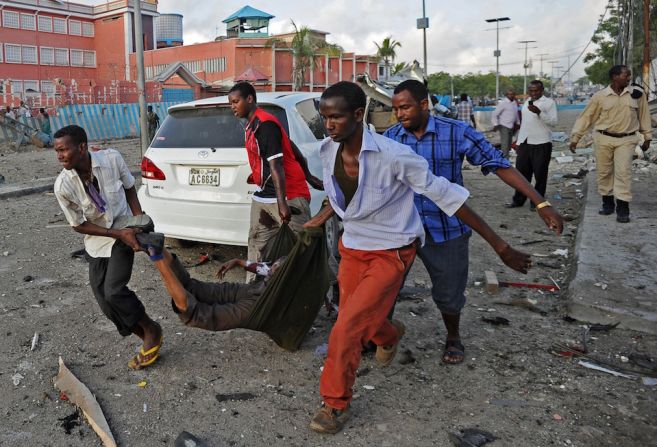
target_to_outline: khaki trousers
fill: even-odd
[[[613,195],[618,199],[628,202],[632,201],[631,185],[632,179],[632,162],[635,148],[639,141],[639,135],[633,135],[625,137],[617,138],[605,135],[598,132],[594,132],[593,137],[595,149],[598,191],[603,196]]]
[[[261,261],[263,256],[262,252],[266,244],[277,232],[282,222],[279,215],[277,203],[264,203],[253,201],[251,205],[249,234],[248,241],[248,260],[255,262]],[[310,212],[309,201],[302,197],[298,197],[291,200],[286,201],[292,213],[289,226],[297,235],[303,228],[303,224],[307,222],[310,218]],[[247,271],[247,282],[252,282],[256,275]]]

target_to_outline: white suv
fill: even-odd
[[[143,182],[138,194],[142,207],[153,219],[156,230],[172,238],[231,245],[247,245],[251,198],[255,185],[247,184],[250,169],[244,144],[244,123],[233,115],[225,95],[172,106],[143,159],[141,165]],[[322,174],[319,153],[320,142],[327,136],[318,109],[319,93],[298,93],[270,92],[258,94],[258,106],[277,117],[289,135],[307,159],[310,172],[321,178]],[[334,220],[327,225],[327,242],[332,252],[336,251],[338,223]],[[311,210],[313,215],[319,210],[325,194],[311,188]]]

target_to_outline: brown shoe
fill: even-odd
[[[394,358],[398,349],[399,343],[401,339],[405,333],[405,327],[403,323],[397,320],[392,319],[391,322],[397,329],[399,336],[397,343],[389,346],[378,346],[375,357],[380,366],[386,366],[390,364]]]
[[[310,423],[310,428],[316,432],[328,434],[335,434],[342,430],[345,424],[351,416],[349,406],[342,410],[336,409],[323,404],[313,417]]]

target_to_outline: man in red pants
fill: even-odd
[[[424,195],[435,203],[448,215],[456,215],[488,241],[508,266],[525,273],[531,264],[529,256],[514,250],[490,229],[487,224],[464,204],[469,194],[466,189],[430,172],[426,160],[412,151],[409,147],[364,129],[363,122],[366,100],[364,92],[353,82],[340,82],[330,87],[321,95],[320,111],[330,138],[323,143],[320,152],[323,169],[323,182],[330,204],[304,226],[320,226],[335,212],[343,219],[344,232],[339,245],[341,260],[338,275],[340,302],[338,317],[329,337],[328,352],[320,382],[320,390],[324,403],[312,419],[310,428],[321,433],[338,433],[350,417],[349,404],[363,345],[371,339],[377,346],[376,359],[384,367],[392,362],[405,329],[401,322],[386,320],[405,275],[414,260],[417,244],[424,244],[424,230],[413,200],[413,192]]]

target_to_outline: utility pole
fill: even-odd
[[[551,70],[550,74],[551,86],[552,97],[554,98],[554,93],[555,85],[554,81],[555,77],[554,75],[555,71],[555,66],[560,62],[558,61],[548,61],[549,64],[551,64]]]
[[[650,0],[643,0],[643,20],[644,40],[642,72],[642,78],[644,90],[648,96],[650,93],[650,88],[649,75],[651,63],[650,56]]]
[[[422,0],[422,10],[423,16],[417,19],[417,29],[422,29],[423,33],[423,68],[425,80],[428,76],[427,65],[427,44],[426,31],[429,26],[429,20],[427,16],[426,18],[425,0]]]
[[[540,68],[539,77],[544,77],[543,68],[543,56],[546,56],[550,54],[548,53],[539,53],[541,54],[536,55],[540,57]]]
[[[140,115],[141,156],[145,153],[149,146],[148,133],[148,126],[146,112],[145,87],[144,70],[144,60],[143,37],[142,27],[141,0],[134,0],[135,5],[134,10],[134,20],[135,42],[136,54],[137,76],[137,87]]]
[[[499,58],[501,56],[501,52],[499,49],[499,29],[500,31],[499,22],[502,21],[508,21],[511,19],[508,17],[501,17],[497,18],[487,19],[485,21],[489,23],[496,22],[496,49],[494,52],[494,56],[496,59],[496,84],[495,101],[499,98]]]
[[[536,43],[536,41],[534,40],[523,40],[525,41],[520,41],[518,42],[525,45],[524,51],[525,49],[524,71],[523,90],[523,94],[527,95],[527,72],[529,67],[528,62],[528,44],[531,43]],[[532,47],[535,48],[537,47]]]

